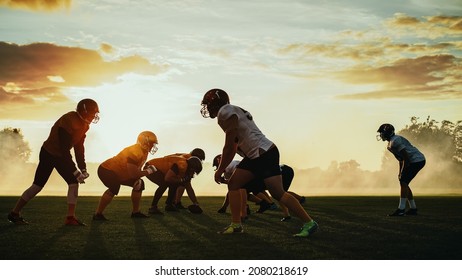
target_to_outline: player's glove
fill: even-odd
[[[90,175],[87,171],[86,169],[81,169],[81,172],[84,177],[84,179],[87,179]]]
[[[88,178],[84,176],[79,170],[75,170],[73,173],[73,174],[77,180],[79,182],[77,183],[83,184],[85,183],[85,179]]]
[[[147,167],[146,165],[144,170],[148,172],[148,174],[151,174],[157,171],[157,168],[153,165],[148,165]]]

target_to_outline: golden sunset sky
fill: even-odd
[[[430,0],[408,1],[395,0],[309,1],[213,1],[209,0],[167,1],[89,1],[16,1],[0,0],[0,127],[19,127],[33,150],[30,161],[38,162],[38,152],[54,121],[67,111],[73,110],[80,99],[90,97],[100,104],[100,123],[91,126],[86,142],[86,161],[99,163],[135,142],[139,132],[150,129],[159,137],[159,150],[156,157],[178,152],[188,152],[197,146],[205,149],[209,163],[221,150],[225,136],[214,120],[205,119],[199,114],[201,98],[208,89],[218,87],[228,92],[232,103],[247,109],[265,134],[279,146],[282,162],[297,168],[326,167],[333,161],[357,160],[363,170],[379,170],[386,144],[375,140],[376,129],[384,122],[393,123],[398,130],[410,123],[410,117],[457,121],[462,119],[462,0]]]

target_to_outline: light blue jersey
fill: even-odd
[[[400,153],[403,149],[406,151],[409,157],[410,163],[413,163],[425,161],[425,156],[405,138],[399,135],[395,135],[391,137],[389,142],[387,148],[398,160],[405,160],[401,157]]]

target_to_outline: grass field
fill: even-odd
[[[23,214],[30,224],[25,226],[16,226],[7,222],[6,215],[16,201],[17,197],[0,197],[0,212],[4,215],[0,227],[0,242],[1,258],[5,260],[58,260],[91,260],[96,259],[109,260],[152,259],[173,260],[234,259],[238,260],[295,259],[318,260],[460,260],[462,256],[462,196],[448,197],[417,197],[420,216],[390,217],[386,215],[397,207],[398,197],[309,197],[304,206],[320,225],[318,232],[308,239],[293,238],[292,234],[298,232],[301,222],[294,218],[288,222],[280,222],[281,212],[277,210],[258,214],[252,213],[245,225],[245,233],[229,236],[218,235],[216,231],[229,224],[230,214],[216,213],[222,202],[222,197],[199,197],[204,211],[201,215],[190,214],[186,209],[178,213],[167,213],[163,216],[153,216],[147,219],[130,219],[130,197],[116,197],[105,213],[110,222],[92,222],[91,218],[99,197],[80,197],[77,209],[78,217],[87,223],[87,227],[67,227],[63,225],[66,203],[65,197],[37,197],[25,207]],[[148,211],[150,197],[144,197],[142,210]],[[253,213],[258,206],[250,204]]]

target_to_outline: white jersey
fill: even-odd
[[[394,154],[397,159],[401,160],[405,160],[400,157],[400,151],[405,150],[409,156],[410,163],[414,163],[424,161],[425,159],[424,155],[416,148],[405,138],[401,136],[397,135],[393,135],[395,136],[392,136],[389,142],[387,149]]]
[[[236,115],[238,119],[237,138],[238,150],[238,154],[243,157],[247,157],[251,159],[254,159],[259,157],[261,153],[267,151],[274,143],[265,137],[265,136],[256,125],[250,113],[239,107],[230,104],[226,104],[220,108],[217,117],[219,126],[226,132],[228,128],[225,125],[225,121],[229,119],[232,115]]]

